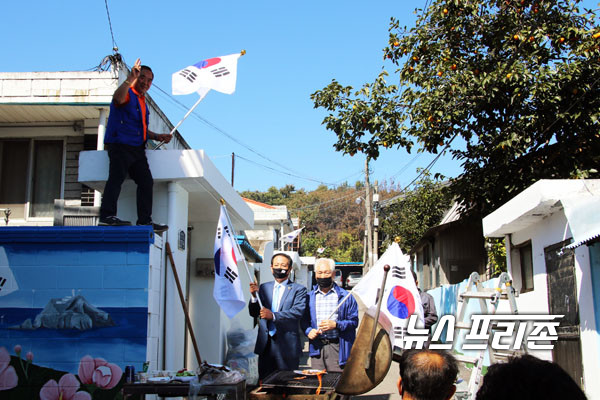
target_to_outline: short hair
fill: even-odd
[[[458,367],[455,357],[446,351],[425,349],[421,350],[413,349],[405,349],[402,354],[399,361],[402,390],[401,394],[408,393],[416,400],[441,400],[446,399],[454,393],[454,386],[458,373]]]
[[[141,65],[140,68],[140,72],[146,70],[150,72],[151,74],[152,72],[152,78],[154,78],[154,74],[152,70],[149,66],[145,65]]]
[[[314,268],[316,271],[316,267],[321,264],[325,264],[330,268],[331,272],[334,272],[335,270],[335,262],[333,259],[329,258],[320,258],[315,261],[315,268]]]
[[[271,259],[271,266],[273,265],[273,261],[276,257],[281,256],[285,257],[288,261],[288,266],[290,270],[292,267],[293,261],[291,257],[287,254],[283,253],[277,253],[273,255]]]
[[[532,399],[536,398],[548,400],[559,399],[586,399],[585,394],[569,374],[562,369],[558,364],[537,358],[528,354],[512,358],[505,363],[499,363],[491,365],[483,379],[482,385],[476,395],[476,400],[515,399]]]

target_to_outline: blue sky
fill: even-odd
[[[265,190],[272,186],[281,187],[288,184],[311,191],[321,182],[328,184],[353,183],[364,178],[364,155],[344,156],[333,149],[336,136],[320,124],[326,112],[314,109],[310,94],[324,87],[335,78],[343,84],[358,87],[366,82],[372,82],[384,66],[390,72],[395,67],[388,63],[384,65],[382,49],[386,46],[390,16],[398,17],[403,25],[414,26],[414,8],[425,5],[425,0],[411,1],[363,0],[286,2],[269,0],[228,2],[107,0],[115,42],[129,67],[138,57],[155,71],[154,85],[149,93],[175,125],[187,111],[175,102],[191,107],[198,98],[195,94],[170,98],[156,88],[171,93],[171,73],[204,59],[238,52],[244,48],[248,53],[239,60],[236,92],[232,96],[211,91],[179,129],[192,148],[205,150],[228,181],[231,177],[231,152],[238,154],[235,164],[235,190]],[[5,2],[0,27],[0,36],[4,38],[1,71],[7,72],[88,70],[97,66],[106,55],[112,54],[112,39],[104,0],[71,0],[49,1],[34,0],[26,2]],[[371,164],[372,180],[391,180],[404,186],[416,178],[416,168],[428,165],[435,155],[411,153],[395,149],[384,151],[378,160]],[[450,176],[457,176],[461,170],[458,161],[443,156],[431,170]]]

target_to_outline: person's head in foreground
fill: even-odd
[[[509,399],[513,400],[526,399],[542,399],[546,400],[561,399],[577,400],[586,398],[585,394],[572,378],[558,365],[548,361],[542,360],[530,355],[525,355],[510,359],[507,363],[499,363],[491,365],[483,379],[483,383],[476,395],[476,400]]]
[[[400,376],[398,383],[398,388],[403,400],[446,400],[452,398],[456,390],[455,382],[458,374],[458,366],[454,357],[449,352],[424,349],[425,350],[414,350],[404,350],[399,360]]]

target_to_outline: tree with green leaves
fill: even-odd
[[[431,179],[426,173],[423,178],[418,181],[413,188],[401,194],[397,200],[381,209],[381,216],[382,222],[381,229],[387,238],[387,243],[396,240],[403,252],[407,253],[423,236],[428,229],[438,224],[451,203],[447,188],[441,183]]]
[[[396,64],[400,86],[387,84],[385,71],[374,81],[357,90],[336,81],[311,95],[314,105],[330,112],[323,122],[338,138],[335,149],[351,155],[361,152],[374,159],[378,158],[381,147],[413,148],[430,153],[448,152],[462,163],[463,173],[450,181],[449,190],[470,214],[483,217],[539,179],[599,177],[600,147],[600,31],[594,11],[579,9],[580,0],[434,0],[426,10],[420,10],[416,25],[410,29],[400,27],[398,20],[391,18],[389,44],[384,50],[384,59]]]

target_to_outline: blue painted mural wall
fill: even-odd
[[[32,228],[22,227],[0,228],[0,372],[8,357],[18,381],[16,389],[7,388],[15,382],[9,366],[0,375],[0,396],[19,390],[19,386],[40,386],[36,390],[50,390],[45,382],[30,375],[35,371],[47,376],[54,376],[57,388],[75,378],[81,383],[80,389],[113,389],[122,381],[121,373],[127,365],[134,365],[139,372],[146,357],[148,318],[148,292],[149,250],[155,238],[150,227],[48,227]]]

